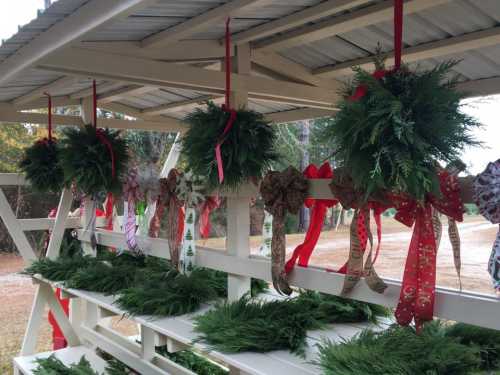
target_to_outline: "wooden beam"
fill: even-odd
[[[140,42],[127,41],[103,42],[82,42],[77,46],[81,48],[126,56],[165,61],[210,61],[216,59],[222,59],[225,55],[225,46],[216,40],[186,40],[170,44],[168,49],[159,47],[141,48]]]
[[[200,91],[207,91],[211,94],[224,94],[225,73],[184,65],[120,56],[73,48],[69,48],[41,61],[39,68],[47,70],[64,72],[69,74],[86,75],[119,81],[124,81],[133,84],[146,85],[159,87],[184,86],[188,89]],[[340,85],[327,89],[251,76],[244,74],[233,74],[231,78],[234,89],[245,88],[250,94],[254,94],[287,104],[290,100],[301,103],[305,106],[312,104],[330,105],[338,99],[337,93]]]
[[[3,61],[0,65],[0,86],[11,80],[25,69],[36,64],[38,60],[65,46],[78,40],[87,33],[113,19],[127,16],[141,8],[155,2],[156,0],[92,0],[87,2],[74,12],[52,26],[47,31],[43,32],[36,36],[27,44]]]
[[[427,43],[404,49],[403,52],[403,58],[406,63],[432,58],[450,55],[470,50],[488,47],[500,44],[500,27],[494,27],[494,28],[483,30],[441,40]],[[352,66],[358,66],[367,70],[373,68],[373,56],[348,61],[330,66],[321,67],[314,70],[313,74],[319,77],[338,77],[347,75],[352,73]],[[391,52],[386,55],[388,65],[394,64],[394,52]]]
[[[51,93],[52,92],[65,87],[66,86],[70,85],[75,81],[75,77],[68,77],[64,76],[57,79],[53,81],[48,84],[41,86],[34,90],[28,93],[14,99],[10,102],[14,105],[20,105],[28,103],[43,96],[45,92]]]
[[[141,120],[134,121],[129,120],[99,118],[98,121],[99,126],[108,128],[121,129],[134,129],[155,131],[168,132],[185,132],[186,126],[180,121],[170,117],[160,116],[157,121]],[[40,113],[20,112],[0,110],[0,121],[7,122],[16,122],[38,124],[47,124],[47,115]],[[85,124],[81,117],[76,116],[54,115],[52,119],[55,126],[61,125],[82,126]]]
[[[294,62],[274,52],[268,52],[252,51],[251,59],[255,63],[276,73],[294,81],[320,87],[331,87],[336,85],[336,83],[332,82],[328,79],[324,79],[316,77],[312,74],[311,70],[300,64]]]
[[[14,105],[15,110],[30,110],[43,108],[46,109],[47,107],[47,98],[39,98],[31,101],[27,103],[23,104]],[[77,99],[72,99],[68,95],[64,96],[52,96],[52,103],[53,107],[59,107],[79,105],[81,100]],[[11,105],[13,103],[5,103]]]
[[[487,96],[496,94],[500,94],[500,77],[492,77],[483,79],[467,81],[457,85],[457,89],[466,93],[468,97],[474,97]]]
[[[121,86],[123,86],[123,83],[115,82],[106,82],[101,84],[97,85],[97,94],[101,93],[116,89]],[[80,90],[69,95],[70,99],[81,99],[87,97],[89,97],[93,95],[93,89],[91,85],[90,87]]]
[[[289,48],[298,45],[305,44],[344,33],[371,25],[390,20],[393,18],[393,0],[386,0],[386,1],[340,16],[326,19],[317,23],[275,36],[253,44],[254,49],[267,50],[279,50]],[[407,15],[414,13],[449,2],[451,0],[407,0],[404,6],[404,14]]]
[[[148,92],[157,90],[157,88],[155,87],[136,85],[129,85],[109,92],[98,95],[98,101],[100,106],[103,103],[107,103],[120,100],[132,96],[139,96]]]
[[[232,13],[241,9],[247,6],[251,5],[263,0],[231,0],[220,6],[204,12],[197,16],[191,18],[186,21],[168,28],[162,31],[145,38],[141,42],[141,47],[155,47],[162,46],[182,40],[206,28],[214,23],[219,22]]]
[[[297,27],[319,19],[333,15],[370,2],[372,0],[328,0],[319,4],[291,14],[287,16],[268,22],[237,33],[232,36],[232,43],[239,44],[249,42]]]
[[[209,95],[205,96],[199,97],[165,104],[154,107],[148,108],[141,110],[141,113],[147,115],[158,115],[163,113],[168,112],[174,109],[191,109],[203,104],[208,101],[213,100],[221,96]]]
[[[276,123],[284,123],[297,121],[304,120],[315,119],[317,118],[334,116],[336,112],[334,110],[330,110],[310,108],[301,108],[297,109],[265,114],[266,120]]]

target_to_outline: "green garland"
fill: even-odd
[[[221,153],[224,169],[224,179],[223,186],[231,189],[235,189],[249,178],[255,177],[260,178],[278,156],[275,148],[276,134],[274,128],[264,119],[263,115],[253,111],[239,109],[233,126],[224,139],[221,149]],[[229,114],[220,107],[210,101],[206,110],[197,109],[185,118],[185,122],[190,126],[182,140],[182,151],[189,167],[195,175],[206,176],[207,189],[219,187],[219,182],[215,152],[215,147],[221,136],[226,126]]]
[[[319,345],[318,359],[316,364],[322,368],[325,375],[413,375],[418,374],[463,375],[479,370],[481,362],[479,347],[472,345],[465,345],[447,334],[446,328],[440,322],[436,321],[426,325],[418,336],[414,329],[409,327],[392,326],[386,330],[379,332],[366,330],[350,340],[340,344],[326,341]]]
[[[463,112],[461,102],[465,95],[455,90],[456,80],[448,80],[452,68],[458,63],[452,62],[441,63],[431,70],[411,70],[405,65],[398,71],[384,71],[383,62],[376,62],[378,77],[356,67],[353,83],[346,87],[344,100],[339,104],[340,110],[325,129],[322,135],[325,139],[330,140],[336,149],[336,157],[351,177],[356,190],[365,193],[364,199],[373,198],[386,191],[397,193],[406,193],[418,200],[423,200],[426,193],[430,192],[439,195],[439,185],[437,177],[438,162],[450,163],[457,160],[465,147],[480,144],[474,140],[471,131],[480,125],[476,120]],[[384,77],[380,77],[380,72],[387,72]]]
[[[60,257],[54,260],[47,258],[43,258],[35,261],[23,271],[24,273],[32,276],[38,274],[51,281],[64,281],[69,279],[80,269],[84,269],[96,264],[98,260],[94,257],[77,255],[73,257]]]
[[[251,300],[248,296],[234,302],[221,304],[214,309],[201,316],[195,318],[195,331],[201,335],[199,341],[207,343],[211,348],[222,352],[233,353],[248,351],[259,352],[266,352],[274,350],[287,349],[303,356],[306,343],[307,330],[321,329],[330,323],[356,322],[369,320],[375,322],[377,317],[388,313],[384,308],[339,297],[327,295],[315,292],[302,292],[297,298],[267,302]]]
[[[169,353],[165,347],[157,347],[157,352],[183,367],[199,375],[228,375],[229,371],[226,370],[220,366],[196,353],[190,350],[185,350],[178,352],[173,353]]]
[[[56,140],[43,139],[34,143],[31,147],[27,148],[19,165],[21,170],[25,173],[27,179],[35,191],[43,193],[51,192],[54,193],[59,193],[64,185],[64,177],[63,170],[59,163],[59,148]]]
[[[68,367],[53,355],[52,355],[47,358],[39,359],[35,359],[38,366],[37,368],[33,370],[33,374],[38,375],[100,375],[92,369],[87,359],[83,356],[78,363],[73,363]]]
[[[121,191],[122,187],[121,179],[126,170],[128,159],[128,146],[126,141],[119,137],[120,132],[107,129],[97,129],[90,125],[88,125],[83,128],[67,128],[65,131],[65,138],[61,141],[62,147],[60,154],[60,162],[64,171],[65,182],[68,186],[74,183],[84,193],[90,195],[95,195],[101,192],[110,192],[117,193]],[[103,139],[106,139],[112,147],[114,157],[115,171],[115,177],[112,176],[112,159],[107,145],[103,143]]]

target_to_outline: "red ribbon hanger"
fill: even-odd
[[[226,136],[231,129],[236,119],[237,112],[233,109],[231,109],[230,101],[231,81],[231,35],[229,26],[230,22],[229,16],[226,21],[225,40],[225,70],[226,74],[225,91],[225,104],[222,108],[229,114],[229,118],[223,131],[215,147],[215,153],[217,164],[219,181],[220,185],[224,179],[224,172],[221,151],[221,145],[224,143]]]
[[[50,94],[46,92],[44,92],[44,95],[47,96],[48,100],[48,140],[49,142],[52,141],[52,99]]]
[[[311,221],[305,237],[304,242],[296,247],[291,257],[285,265],[285,271],[288,275],[293,269],[298,261],[300,267],[308,267],[309,260],[320,236],[321,231],[328,208],[333,206],[339,202],[337,200],[327,199],[315,199],[309,198],[305,200],[305,207],[312,208],[311,215]],[[333,172],[329,163],[325,162],[319,169],[313,164],[309,165],[303,172],[304,176],[310,179],[314,178],[329,179],[333,179]]]

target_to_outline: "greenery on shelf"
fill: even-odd
[[[59,162],[59,148],[57,140],[45,138],[36,142],[31,146],[25,149],[25,153],[19,165],[21,170],[25,173],[27,179],[35,191],[40,192],[46,192],[59,193],[64,185],[64,177],[63,170]]]
[[[78,363],[73,363],[68,367],[57,358],[53,354],[47,358],[39,359],[36,360],[38,367],[33,370],[33,374],[38,375],[100,375],[92,369],[87,359],[83,356]]]
[[[274,128],[265,120],[263,115],[254,111],[239,109],[232,127],[223,139],[221,154],[224,170],[224,179],[223,186],[233,190],[250,178],[260,178],[278,158],[275,146],[277,136]],[[191,126],[182,139],[182,151],[189,167],[195,175],[206,176],[207,189],[219,187],[219,180],[215,155],[215,147],[222,135],[228,121],[229,113],[219,106],[209,101],[206,110],[197,109],[186,117],[185,122]]]
[[[207,343],[212,348],[222,352],[233,353],[248,351],[259,352],[265,352],[282,349],[288,349],[297,354],[303,354],[306,346],[306,335],[308,330],[321,329],[330,323],[354,322],[363,321],[376,321],[377,317],[387,315],[387,310],[379,306],[364,303],[320,293],[307,291],[294,298],[266,302],[252,299],[246,296],[237,301],[222,303],[212,310],[203,315],[196,317],[195,331],[200,334],[200,341]]]
[[[412,327],[392,326],[386,330],[378,332],[366,330],[350,340],[337,344],[326,341],[319,345],[319,352],[317,364],[326,375],[363,375],[367,374],[378,375],[405,375],[424,374],[457,375],[479,373],[481,369],[493,370],[499,365],[496,361],[498,357],[498,332],[460,324],[448,327],[439,321],[435,321],[426,325],[419,336]]]
[[[355,74],[352,83],[346,86],[343,100],[335,117],[327,127],[323,129],[323,137],[337,147],[335,157],[350,175],[355,189],[364,193],[364,198],[374,197],[386,191],[405,193],[418,200],[423,200],[426,193],[432,192],[439,195],[439,185],[437,177],[438,161],[447,164],[457,160],[465,147],[479,145],[472,135],[472,130],[480,125],[476,120],[462,111],[465,94],[455,90],[457,80],[449,77],[457,62],[444,62],[429,70],[416,69],[411,71],[406,65],[397,70],[386,71],[382,61],[376,61],[377,71],[373,74],[360,68],[354,68]]]
[[[190,350],[184,350],[179,352],[173,353],[169,353],[166,349],[166,347],[160,347],[156,349],[160,354],[165,356],[169,359],[183,367],[199,375],[228,375],[229,371],[213,362]]]
[[[129,156],[127,150],[129,144],[121,137],[119,131],[98,128],[88,125],[82,128],[68,127],[64,132],[65,136],[61,141],[60,162],[64,172],[65,182],[68,186],[74,183],[84,193],[90,195],[96,195],[103,192],[111,192],[116,193],[121,192],[122,186],[121,177],[125,173]],[[113,176],[113,159],[115,172]],[[111,157],[111,149],[114,157]]]
[[[64,281],[70,279],[74,273],[80,269],[84,269],[97,262],[97,259],[89,256],[77,255],[73,257],[60,257],[54,260],[47,258],[43,258],[35,261],[25,269],[24,273],[31,275],[35,275],[38,274],[51,281]]]

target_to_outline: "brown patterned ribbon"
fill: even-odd
[[[179,173],[176,169],[172,169],[169,173],[168,177],[160,179],[160,195],[158,196],[155,213],[151,221],[149,232],[149,236],[155,238],[159,237],[161,222],[164,212],[166,206],[168,210],[167,217],[167,238],[172,266],[177,268],[179,264],[181,239],[179,238],[180,226],[183,222],[180,218],[182,212],[183,202],[179,200],[176,193],[177,181]]]
[[[298,170],[292,167],[289,167],[282,172],[271,171],[265,176],[260,187],[260,192],[264,201],[266,210],[273,215],[273,233],[271,249],[272,276],[273,284],[276,290],[282,294],[290,295],[292,291],[288,282],[284,268],[285,268],[286,245],[285,240],[285,217],[287,211],[293,214],[297,214],[307,195],[309,182]]]

